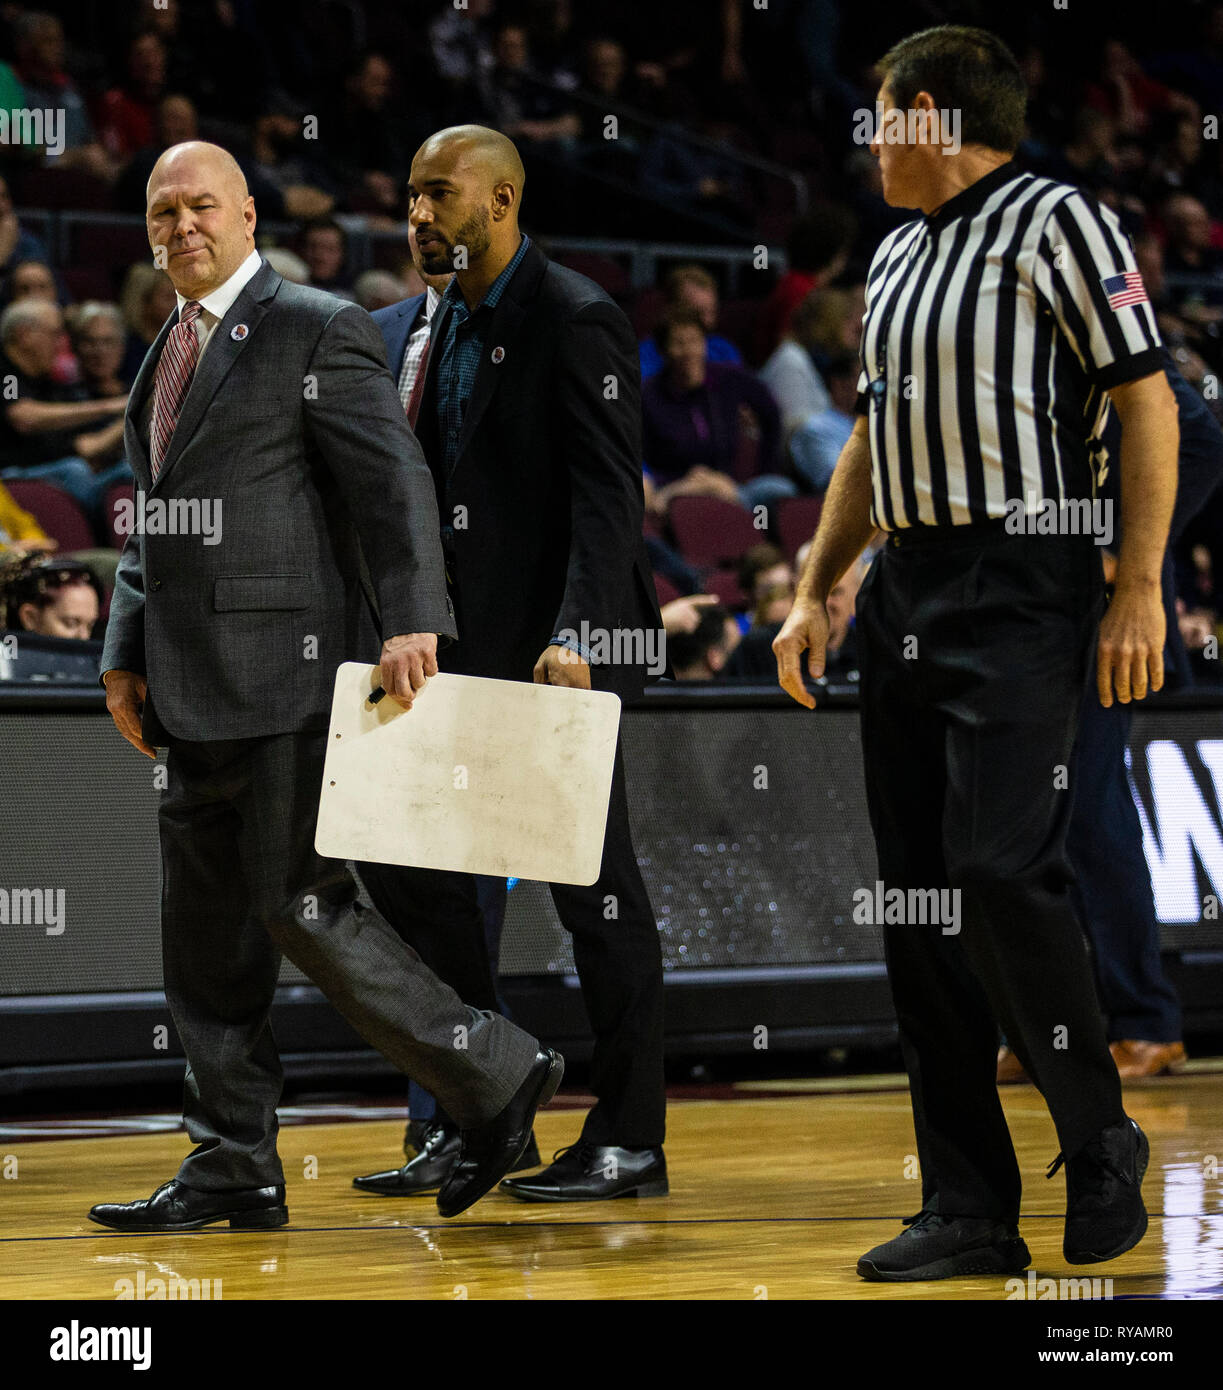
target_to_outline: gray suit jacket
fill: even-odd
[[[146,737],[164,745],[165,735],[200,741],[236,739],[326,727],[337,665],[346,660],[377,661],[381,636],[420,631],[455,637],[453,607],[447,594],[434,484],[386,366],[383,338],[365,310],[322,292],[283,281],[265,262],[215,329],[191,386],[158,480],[152,481],[141,419],[172,316],[149,351],[131,392],[125,431],[126,450],[144,506],[144,531],[130,534],[119,565],[101,668],[133,670],[147,677]],[[198,531],[205,501],[221,521],[219,541],[208,545]],[[165,534],[167,528],[194,521],[195,534]],[[360,579],[361,556],[367,562],[371,596]]]

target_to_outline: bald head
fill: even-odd
[[[157,159],[148,182],[146,221],[155,264],[166,271],[177,290],[189,299],[199,299],[224,283],[254,248],[255,210],[242,170],[231,154],[219,146],[201,141],[189,141],[172,146]]]
[[[490,189],[501,183],[511,183],[520,202],[525,178],[525,171],[517,148],[509,138],[495,129],[473,124],[445,128],[429,137],[418,152],[417,158],[452,160],[486,180]]]
[[[433,276],[455,271],[465,298],[478,300],[519,246],[518,211],[526,175],[515,143],[500,132],[477,124],[449,127],[430,136],[419,149],[412,163],[410,187],[411,217],[423,271]]]

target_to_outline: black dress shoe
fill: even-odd
[[[545,1202],[586,1201],[635,1196],[641,1197],[666,1196],[669,1190],[665,1158],[661,1147],[637,1149],[598,1145],[580,1139],[575,1145],[557,1152],[551,1165],[538,1174],[524,1178],[508,1179],[500,1184],[500,1190],[524,1201]]]
[[[480,1127],[462,1132],[460,1156],[438,1195],[437,1206],[442,1217],[454,1217],[475,1203],[520,1162],[530,1143],[535,1112],[550,1100],[559,1086],[564,1070],[564,1059],[550,1048],[539,1051],[527,1077],[505,1108],[493,1119]]]
[[[1027,1268],[1032,1258],[1015,1225],[986,1218],[951,1218],[926,1210],[904,1221],[907,1229],[893,1239],[871,1250],[858,1260],[857,1274],[868,1281],[909,1282],[978,1275],[1015,1274]]]
[[[162,1185],[149,1198],[123,1204],[98,1204],[87,1213],[90,1220],[113,1229],[126,1232],[170,1232],[191,1231],[227,1220],[232,1229],[268,1229],[288,1224],[284,1185],[250,1189],[235,1189],[215,1192],[190,1189],[175,1179]]]
[[[1111,1260],[1133,1248],[1147,1232],[1148,1218],[1141,1194],[1141,1185],[1149,1160],[1149,1143],[1137,1124],[1127,1117],[1121,1123],[1104,1129],[1069,1161],[1059,1154],[1046,1175],[1051,1178],[1064,1163],[1066,1169],[1067,1205],[1063,1250],[1067,1263],[1086,1264]]]
[[[353,1185],[360,1190],[384,1196],[404,1196],[421,1195],[438,1189],[451,1173],[458,1159],[460,1150],[460,1133],[456,1128],[435,1122],[422,1139],[418,1154],[400,1168],[354,1178]],[[521,1171],[541,1163],[533,1133],[526,1150],[510,1172]]]

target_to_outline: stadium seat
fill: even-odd
[[[91,267],[72,267],[63,269],[59,273],[73,302],[79,304],[90,300],[109,301],[114,298],[115,288],[109,274],[104,271]]]
[[[122,550],[126,542],[127,532],[121,533],[116,526],[116,511],[119,503],[134,498],[134,483],[120,483],[113,486],[108,492],[103,504],[103,516],[108,535],[108,543],[117,549]]]
[[[665,306],[665,295],[659,287],[650,287],[639,292],[633,303],[630,316],[634,332],[639,340],[651,337]]]
[[[671,528],[681,553],[691,563],[699,567],[734,563],[752,546],[764,539],[753,523],[751,513],[740,505],[712,497],[678,497],[671,505],[669,513]]]
[[[660,608],[666,604],[682,596],[674,584],[662,574],[655,572],[653,576],[658,601]]]
[[[21,206],[49,210],[92,211],[109,211],[113,209],[113,199],[111,187],[104,179],[81,170],[49,167],[23,170],[19,177],[19,192],[13,200]],[[144,250],[147,256],[147,237]]]
[[[78,503],[68,494],[49,484],[35,480],[10,479],[4,484],[16,502],[33,514],[46,533],[58,542],[60,550],[66,552],[93,548],[96,544],[91,528]]]
[[[706,577],[703,587],[706,592],[716,594],[721,604],[726,608],[737,611],[748,607],[748,599],[740,585],[737,570],[730,568],[719,568]]]
[[[70,223],[67,229],[67,265],[74,267],[88,267],[94,274],[105,275],[109,288],[100,298],[116,298],[123,277],[133,263],[148,261],[149,255],[147,232],[143,223],[130,223],[80,221]]]
[[[822,509],[823,497],[801,496],[782,500],[776,509],[776,526],[781,545],[787,556],[792,560],[801,546],[811,539],[817,528]]]
[[[727,301],[721,308],[718,332],[738,347],[746,362],[750,357],[752,347],[758,337],[758,324],[764,301],[760,299],[736,298]]]
[[[619,300],[631,295],[632,287],[629,271],[613,257],[599,253],[575,251],[561,253],[555,258],[558,263],[593,280],[612,298]]]

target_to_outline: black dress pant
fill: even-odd
[[[285,1181],[276,1145],[282,1071],[269,1020],[282,953],[307,974],[362,1036],[402,1070],[428,1084],[464,1127],[481,1126],[500,1112],[522,1084],[537,1054],[537,1041],[493,1011],[470,1006],[436,976],[380,915],[358,900],[356,883],[346,864],[317,855],[314,834],[327,739],[322,730],[217,742],[169,741],[168,784],[159,808],[162,867],[162,932],[165,993],[187,1060],[183,1121],[196,1146],[177,1173],[186,1186],[208,1191],[274,1185]]]
[[[884,927],[885,954],[910,1086],[925,1205],[948,1216],[1017,1217],[1021,1178],[995,1085],[995,1058],[1000,1026],[1046,1100],[1064,1153],[1070,1157],[1098,1132],[1123,1118],[1120,1084],[1106,1044],[1086,943],[1072,906],[1065,840],[1072,802],[1069,775],[1077,718],[1094,651],[1103,593],[1099,556],[1089,537],[1012,535],[996,526],[891,537],[870,568],[858,598],[865,777],[881,879],[888,888],[959,890],[961,930],[951,935],[941,926],[896,925]]]
[[[549,885],[560,923],[573,935],[574,960],[594,1036],[590,1086],[597,1099],[584,1124],[583,1137],[597,1144],[632,1148],[661,1146],[665,1129],[665,1089],[663,1059],[663,975],[657,925],[637,863],[630,830],[622,751],[617,747],[600,876],[593,886]],[[490,958],[477,881],[472,875],[362,862],[358,870],[374,905],[435,973],[476,1009],[495,1008],[497,960]]]

